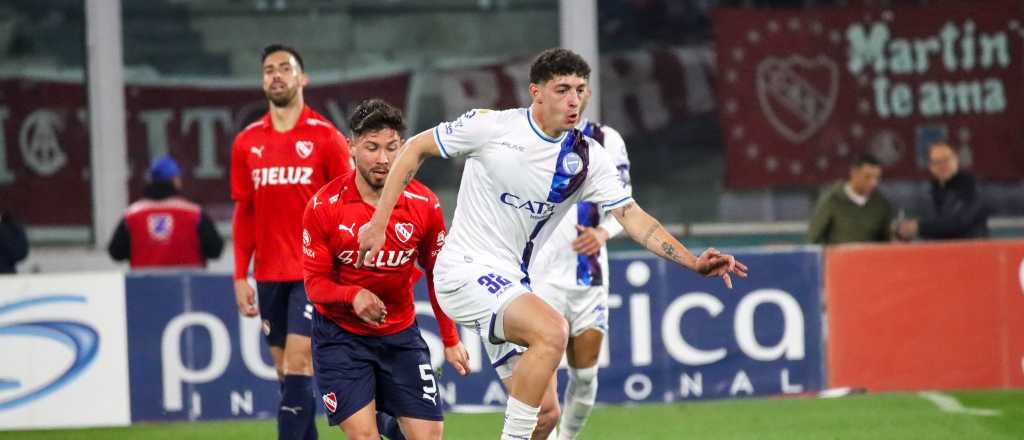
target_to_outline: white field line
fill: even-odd
[[[982,408],[972,408],[964,407],[955,397],[942,393],[930,391],[918,392],[918,396],[930,401],[934,404],[942,411],[952,413],[958,413],[979,416],[997,416],[1001,415],[1001,411]]]

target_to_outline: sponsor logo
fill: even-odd
[[[403,243],[407,242],[412,236],[414,229],[413,224],[409,223],[396,223],[394,226],[395,232],[400,241]]]
[[[308,246],[311,244],[311,240],[310,235],[306,229],[303,229],[302,236],[302,241],[304,246]]]
[[[8,323],[0,327],[0,336],[8,340],[26,339],[31,341],[35,352],[47,351],[60,345],[59,351],[71,353],[70,362],[66,365],[53,368],[49,365],[41,367],[53,372],[40,381],[38,371],[30,375],[35,377],[0,377],[0,411],[16,408],[51,394],[70,384],[90,367],[97,355],[100,344],[99,332],[94,328],[81,322],[50,320],[43,320]],[[52,295],[23,300],[11,303],[0,305],[0,317],[24,309],[35,309],[51,304],[86,303],[85,297],[77,295]]]
[[[313,142],[309,141],[303,141],[299,140],[295,144],[296,153],[303,159],[306,159],[312,154],[314,146]]]
[[[252,178],[255,190],[264,186],[273,185],[308,185],[312,184],[311,177],[314,169],[310,167],[265,167],[263,168],[257,168],[252,170]]]
[[[265,146],[261,145],[260,146],[256,146],[250,147],[250,152],[258,156],[262,159],[263,149],[264,151],[264,147]]]
[[[551,215],[556,205],[552,203],[537,201],[525,200],[518,196],[510,193],[503,193],[499,198],[501,203],[519,210],[524,210],[530,213],[532,218],[545,218]]]
[[[337,406],[337,401],[336,396],[334,392],[326,393],[322,397],[323,402],[327,410],[332,413],[336,412]]]
[[[269,336],[269,335],[271,331],[271,325],[269,320],[264,320],[263,319],[261,328],[263,333],[265,336]]]
[[[347,232],[353,237],[355,237],[354,228],[354,222],[349,226],[348,226],[341,224],[338,225],[338,230]]]
[[[369,267],[398,267],[406,264],[410,262],[415,251],[413,248],[406,250],[381,250],[371,264],[368,264]],[[343,264],[354,265],[358,254],[355,250],[344,250],[337,255],[337,259]]]
[[[168,214],[152,214],[147,217],[147,227],[151,237],[159,241],[163,241],[167,240],[173,231],[173,217]]]

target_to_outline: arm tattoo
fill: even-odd
[[[681,256],[672,245],[666,242],[662,242],[662,250],[667,257],[676,262],[681,262],[680,260]]]
[[[650,228],[645,235],[642,241],[644,247],[648,249],[648,242],[649,240],[657,230],[659,226],[659,224],[655,223],[653,224],[652,224]]]
[[[410,171],[407,175],[403,181],[403,186],[408,185],[408,184],[413,178],[415,174],[415,170],[410,170]]]

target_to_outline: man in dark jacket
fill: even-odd
[[[978,190],[974,176],[959,169],[958,158],[953,148],[945,143],[936,143],[929,147],[929,170],[933,177],[931,181],[931,213],[919,219],[903,220],[897,227],[897,234],[900,239],[909,240],[919,236],[924,239],[967,239],[988,237],[989,233],[987,223],[989,213],[986,205]]]
[[[143,198],[130,205],[109,244],[108,250],[112,258],[119,261],[129,259],[133,269],[152,267],[204,267],[207,259],[218,258],[223,250],[223,240],[212,221],[198,206],[178,195],[181,188],[180,167],[168,155],[152,163],[149,174],[150,182],[143,190]]]
[[[16,264],[27,257],[28,251],[28,244],[26,234],[24,228],[14,220],[9,212],[2,212],[0,215],[0,274],[11,274],[16,273]]]

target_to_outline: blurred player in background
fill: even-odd
[[[591,202],[579,202],[568,208],[565,216],[554,230],[547,244],[538,251],[530,272],[534,291],[566,319],[569,327],[569,337],[565,355],[568,363],[568,383],[564,393],[559,435],[559,439],[574,439],[579,434],[593,407],[597,393],[598,359],[608,324],[608,258],[606,241],[622,232],[623,228],[614,217]],[[575,127],[586,136],[594,140],[606,150],[614,165],[621,185],[627,194],[631,194],[630,164],[624,140],[616,130],[585,118]],[[557,396],[553,387],[542,405],[537,431],[542,433],[550,431],[558,421]],[[580,99],[579,113],[583,114],[593,90],[587,88]]]
[[[347,141],[330,122],[304,104],[303,89],[308,83],[301,56],[295,49],[280,44],[264,48],[262,55],[262,89],[268,100],[269,112],[237,135],[232,148],[231,194],[236,203],[232,228],[235,258],[234,287],[239,310],[246,317],[261,316],[263,330],[281,382],[281,401],[278,413],[278,438],[283,439],[316,439],[315,398],[311,383],[312,372],[310,335],[313,306],[307,300],[303,285],[301,240],[302,236],[302,213],[308,200],[326,183],[351,171]],[[259,298],[258,309],[254,292],[247,279],[250,262],[253,258]]]
[[[451,232],[438,258],[435,275],[438,302],[449,317],[480,334],[492,363],[509,390],[502,439],[546,438],[535,430],[543,397],[555,386],[554,373],[566,349],[568,330],[565,318],[532,292],[528,272],[535,248],[542,246],[570,206],[579,201],[595,202],[604,211],[612,211],[629,235],[652,252],[706,276],[720,276],[731,286],[730,274],[746,276],[746,267],[730,256],[709,248],[697,259],[653,218],[642,210],[623,187],[608,152],[574,128],[581,122],[580,105],[587,92],[588,64],[575,53],[561,48],[543,51],[531,65],[529,91],[532,98],[531,107],[499,111],[471,110],[453,122],[443,123],[408,140],[396,160],[370,223],[360,233],[360,264],[372,264],[387,241],[390,214],[423,160],[430,156],[467,157]]]
[[[359,247],[357,231],[370,220],[391,165],[399,149],[405,125],[400,110],[377,98],[360,103],[349,120],[354,137],[352,150],[356,171],[326,184],[306,206],[303,222],[304,269],[307,292],[315,307],[312,342],[316,381],[331,425],[340,424],[348,439],[379,439],[375,418],[378,411],[397,417],[405,439],[442,439],[442,409],[428,348],[420,334],[416,319],[413,286],[420,274],[417,262],[426,274],[428,294],[439,325],[447,359],[462,376],[469,372],[468,355],[461,343],[454,323],[442,312],[435,299],[433,280],[434,261],[445,241],[445,225],[439,201],[432,191],[417,181],[411,182],[392,213],[387,245],[378,253],[373,266],[355,267]],[[382,433],[393,439],[403,434],[393,431]]]

